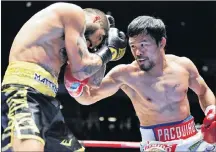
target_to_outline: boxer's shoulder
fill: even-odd
[[[185,64],[192,62],[188,57],[182,56],[178,56],[171,54],[166,54],[166,59],[170,60],[168,61],[173,61],[177,63],[187,63]]]
[[[183,56],[178,56],[171,54],[166,54],[166,58],[168,61],[175,62],[177,64],[181,65],[182,67],[186,67],[192,64],[194,63],[191,61],[192,60],[187,57]]]
[[[167,60],[172,61],[177,61],[181,59],[181,57],[171,54],[166,54],[165,56]]]
[[[183,67],[184,68],[191,71],[191,70],[194,66],[194,64],[192,60],[187,57],[179,57],[179,60],[178,58],[177,63]]]
[[[65,10],[70,9],[75,9],[70,11],[75,11],[80,10],[78,11],[83,11],[81,7],[77,5],[71,3],[63,2],[56,2],[52,4],[45,8],[45,9],[50,10],[52,10],[57,11],[67,9]]]
[[[60,21],[64,23],[65,22],[69,22],[70,25],[72,23],[76,25],[76,22],[80,23],[79,22],[81,21],[82,23],[85,18],[85,15],[83,9],[79,6],[71,3],[63,2],[57,2],[55,3],[50,5],[41,11],[45,12],[49,17],[49,14],[53,14],[58,17]]]

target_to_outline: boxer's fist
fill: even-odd
[[[64,78],[64,83],[67,90],[70,95],[75,98],[81,96],[82,92],[83,92],[83,88],[88,82],[88,78],[82,81],[78,80],[73,77],[71,73],[70,67],[68,64],[65,69]]]
[[[203,123],[201,127],[201,131],[203,134],[204,141],[208,142],[206,143],[215,144],[216,142],[216,113],[215,106],[209,106],[209,108],[207,107],[205,114],[206,116],[203,121]]]
[[[120,59],[124,56],[126,49],[127,43],[127,39],[125,34],[123,33],[125,32],[120,31],[116,28],[110,28],[108,35],[108,39],[107,40],[108,46],[112,54],[111,62],[112,61],[116,61]]]

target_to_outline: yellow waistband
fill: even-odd
[[[55,97],[58,89],[58,84],[57,79],[52,76],[52,75],[40,66],[34,63],[32,63],[19,61],[17,62],[13,62],[9,63],[9,65],[7,69],[3,80],[2,85],[9,84],[17,84],[26,85],[31,87],[37,90],[43,94]]]

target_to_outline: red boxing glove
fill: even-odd
[[[88,78],[82,81],[78,80],[72,76],[71,72],[70,67],[71,66],[67,65],[65,70],[64,77],[64,83],[67,90],[70,95],[75,98],[76,97],[82,96],[81,95],[83,91],[83,87],[88,83],[88,79],[90,78]]]
[[[201,131],[203,134],[204,141],[208,142],[206,143],[215,144],[216,142],[216,108],[215,110],[216,106],[215,105],[211,105],[206,108],[205,113],[206,117],[204,118],[203,123],[201,127]]]

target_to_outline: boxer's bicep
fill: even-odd
[[[207,86],[204,80],[199,73],[197,68],[193,62],[191,60],[187,59],[186,62],[186,67],[189,73],[189,88],[193,90],[197,95],[202,95],[205,91]]]
[[[110,77],[105,77],[102,82],[100,86],[101,87],[95,88],[95,87],[93,88],[87,85],[83,89],[82,95],[79,97],[75,98],[75,100],[81,104],[85,105],[89,105],[99,101],[103,99],[113,95],[114,94],[120,89],[121,83],[122,82],[117,82],[117,81]]]
[[[90,89],[90,96],[94,97],[94,99],[98,101],[104,98],[106,98],[113,95],[120,89],[123,84],[123,79],[124,71],[123,69],[124,65],[119,65],[115,67],[110,71],[107,74],[103,79],[99,87],[95,89]]]
[[[120,88],[121,84],[121,82],[114,79],[110,77],[105,77],[102,81],[102,82],[99,88],[89,88],[89,90],[87,100],[95,102],[111,96],[115,94]]]
[[[194,64],[192,62],[190,67],[190,65],[187,67],[190,68],[190,74],[189,83],[189,87],[197,94],[199,101],[201,107],[204,112],[206,108],[206,107],[210,105],[215,105],[215,97],[213,93],[204,80],[198,72],[198,71]]]
[[[189,82],[189,88],[193,90],[197,95],[201,95],[205,93],[207,86],[203,78],[199,75],[198,76],[190,77]]]
[[[120,80],[118,80],[114,77],[108,75],[108,76],[105,77],[102,81],[100,86],[96,91],[92,91],[92,95],[93,94],[97,97],[98,95],[98,98],[104,98],[114,95],[120,88],[122,84],[122,81]]]

